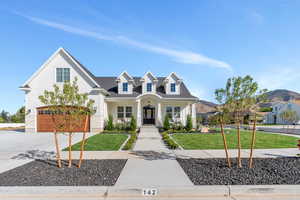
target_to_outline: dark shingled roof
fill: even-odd
[[[109,92],[110,96],[115,97],[136,97],[141,94],[142,94],[142,86],[140,81],[141,77],[133,77],[135,84],[132,94],[118,94],[117,83],[116,81],[117,77],[97,77],[95,76],[83,65],[74,57],[67,51],[65,50],[80,67],[99,85],[108,92]],[[167,95],[165,92],[163,81],[166,77],[157,77],[158,82],[157,83],[157,94],[163,97],[170,98],[198,98],[192,95],[191,95],[189,91],[183,82],[181,83],[180,88],[180,95]]]
[[[142,85],[140,81],[141,77],[133,77],[135,85],[133,89],[133,93],[131,94],[118,94],[117,82],[116,81],[117,77],[96,77],[96,80],[99,85],[103,88],[109,92],[112,97],[135,97],[141,94],[142,94]],[[163,97],[170,98],[198,98],[192,95],[191,95],[184,83],[181,83],[180,88],[180,95],[167,95],[165,92],[163,81],[166,77],[157,77],[158,82],[157,83],[157,94]]]

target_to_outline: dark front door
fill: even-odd
[[[143,124],[155,124],[155,108],[151,106],[147,106],[143,108]]]

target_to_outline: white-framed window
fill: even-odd
[[[66,82],[70,81],[70,69],[68,68],[56,68],[56,82]]]
[[[167,106],[166,109],[166,115],[168,115],[170,119],[176,119],[180,118],[180,114],[181,108],[178,106],[173,107],[171,106]]]
[[[173,111],[172,107],[168,106],[167,108],[166,106],[166,115],[170,118],[172,118],[172,109]]]
[[[152,83],[147,83],[146,87],[147,91],[148,92],[152,92]]]
[[[118,119],[129,118],[132,116],[132,106],[118,106],[117,109],[117,117]]]
[[[128,83],[127,82],[122,84],[123,88],[123,92],[128,92]]]
[[[124,118],[124,107],[122,106],[118,106],[117,109],[117,118]]]
[[[174,113],[173,117],[176,118],[180,118],[180,107],[174,107]]]
[[[130,118],[132,115],[132,107],[130,106],[126,106],[126,115],[125,113],[126,118]]]
[[[176,84],[175,83],[172,83],[170,84],[171,92],[176,92]]]

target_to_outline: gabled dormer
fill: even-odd
[[[172,72],[169,76],[164,79],[164,85],[166,93],[166,94],[173,95],[180,95],[180,86],[182,82],[182,79],[177,76],[176,73]]]
[[[142,91],[143,95],[145,93],[156,93],[156,89],[158,80],[157,79],[151,72],[147,72],[140,80],[142,84]]]
[[[134,83],[134,79],[125,71],[121,73],[116,80],[116,81],[118,84],[118,94],[132,94],[133,90]]]

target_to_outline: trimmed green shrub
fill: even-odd
[[[169,130],[170,128],[169,116],[167,115],[165,115],[164,122],[163,123],[163,127],[165,130]]]
[[[122,149],[123,150],[131,150],[137,139],[137,135],[136,131],[130,131],[130,137],[127,142]]]
[[[184,128],[188,131],[191,131],[193,127],[191,115],[188,115],[187,118],[186,127]]]
[[[113,117],[114,116],[110,115],[109,114],[107,124],[105,128],[107,130],[113,130],[114,128],[113,121]]]
[[[171,137],[169,136],[168,131],[163,132],[161,133],[162,137],[162,138],[164,142],[167,146],[169,149],[176,149],[180,146],[179,145],[175,143]]]
[[[131,131],[135,131],[137,128],[137,123],[135,118],[132,114],[130,122],[130,129]]]

